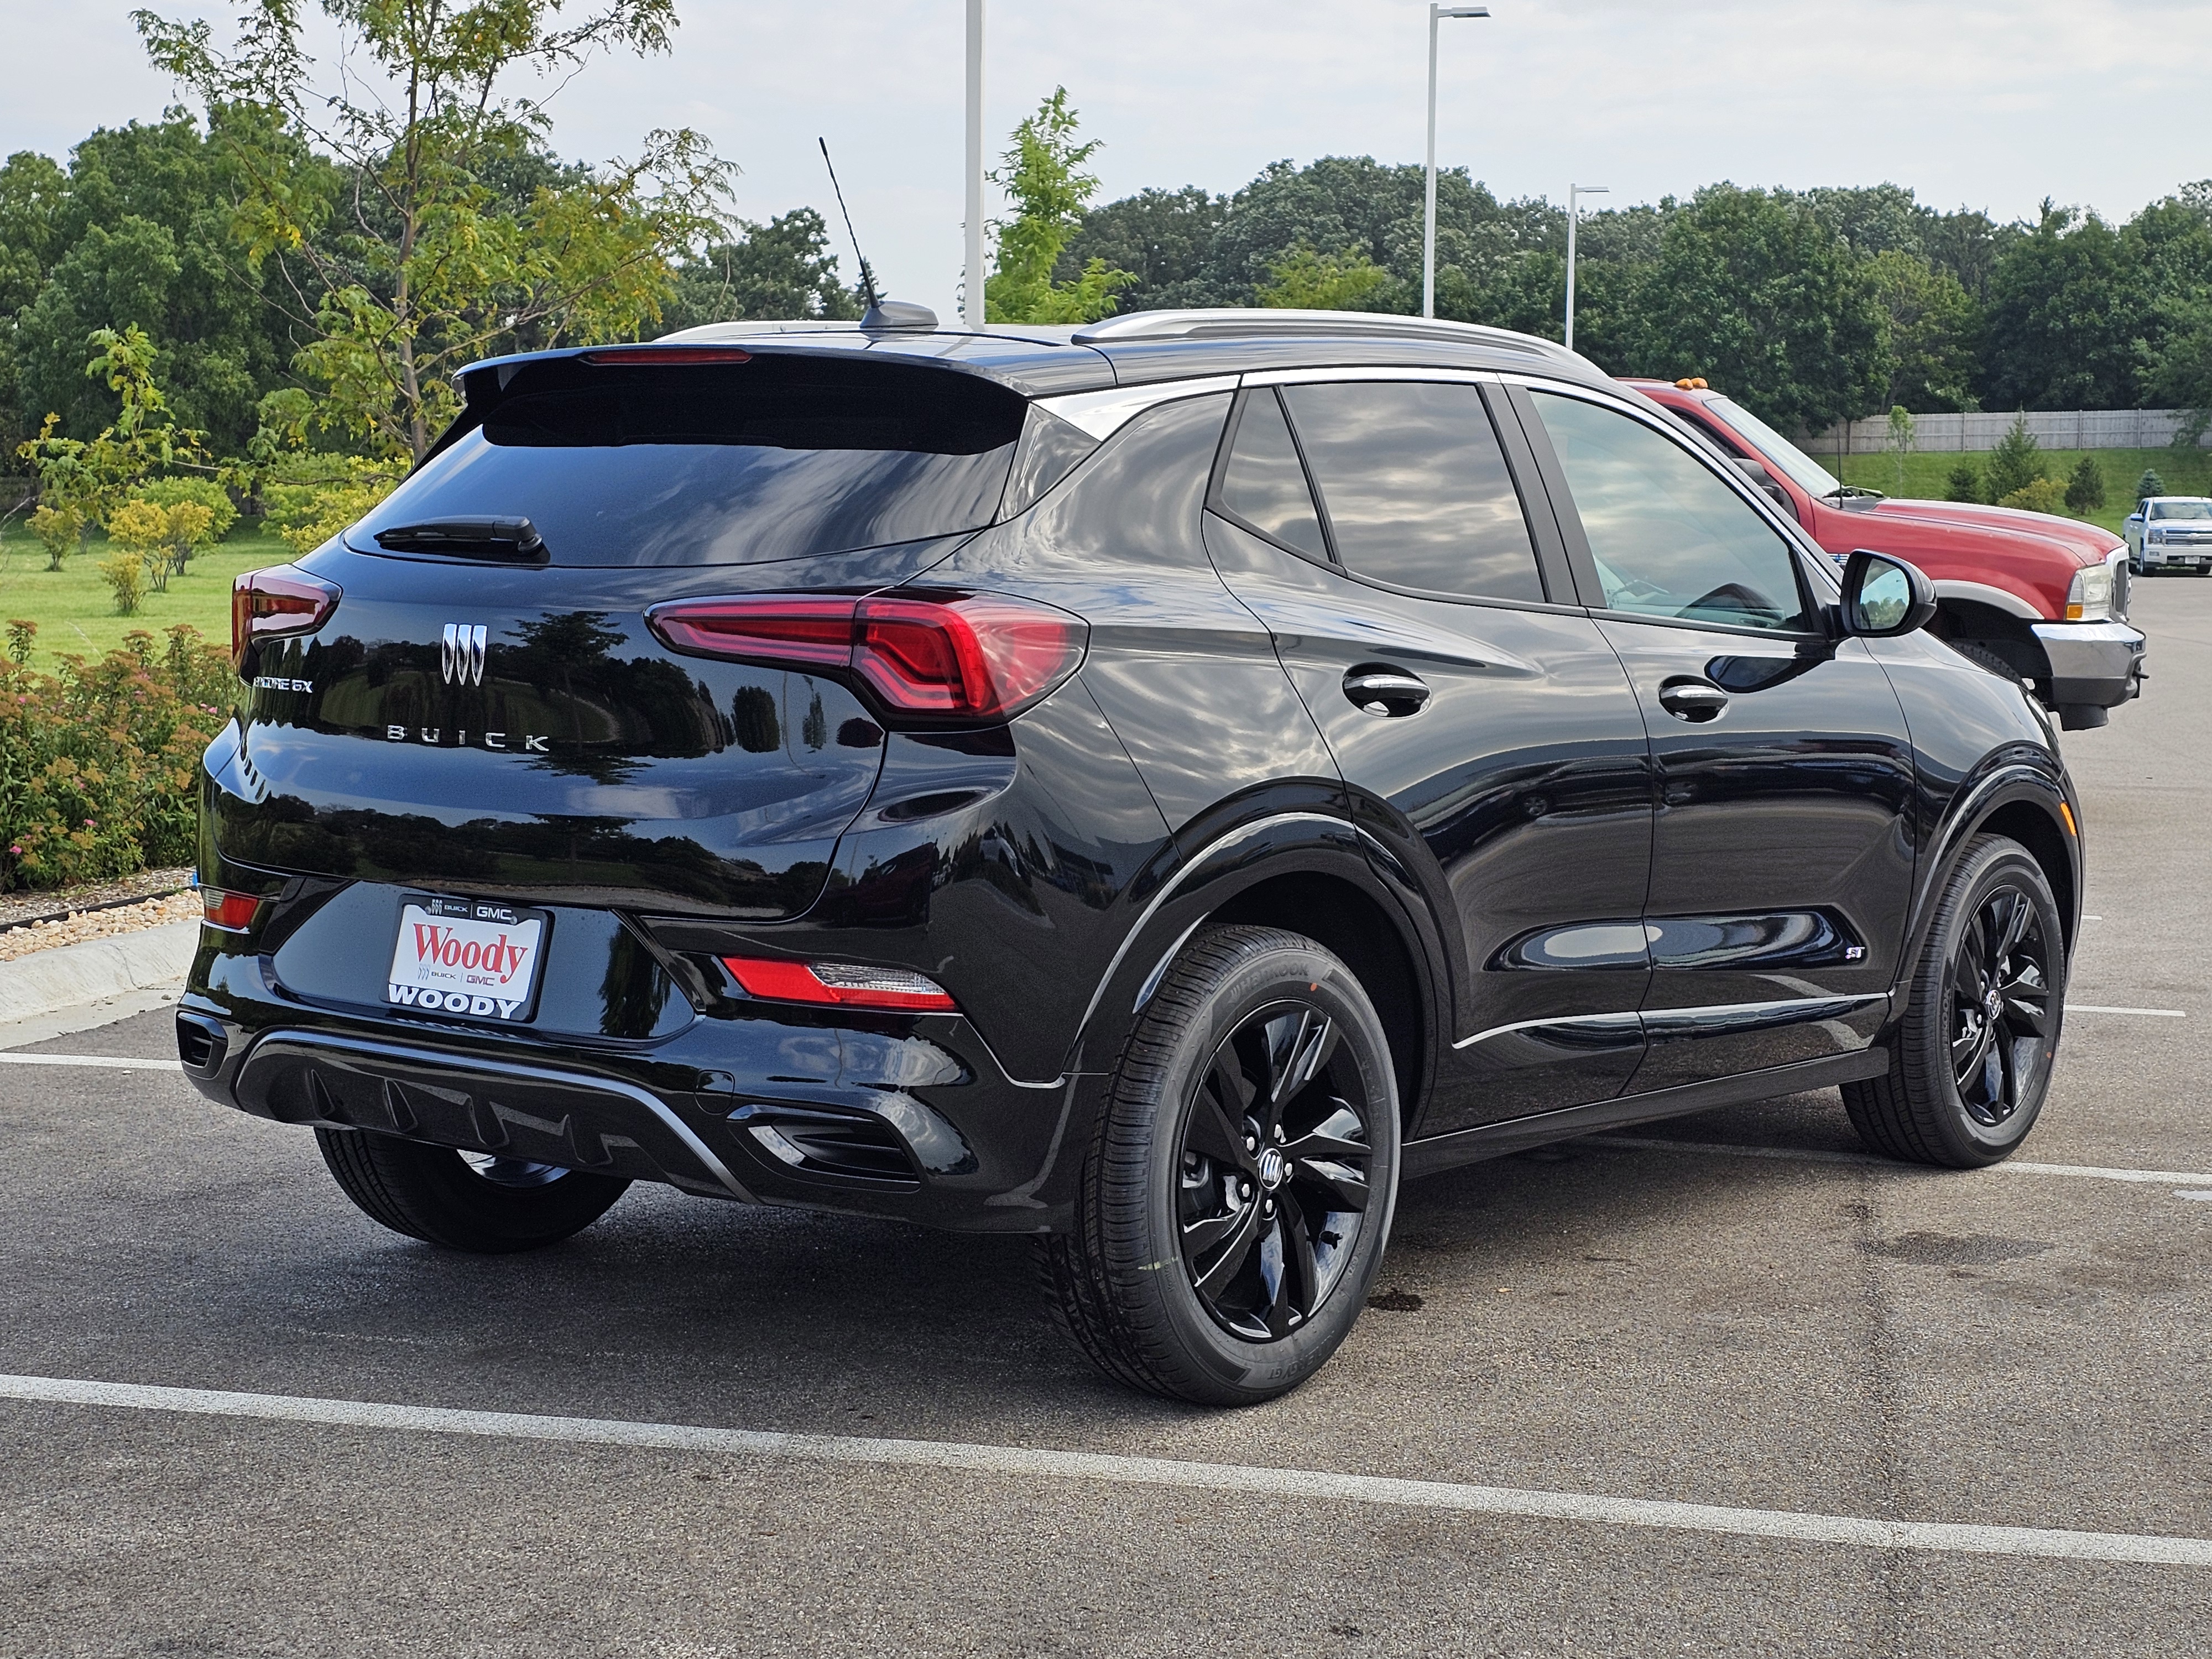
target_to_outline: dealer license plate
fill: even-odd
[[[510,1022],[531,1018],[550,922],[547,912],[488,901],[409,894],[403,900],[387,985],[387,1002],[424,1012]]]

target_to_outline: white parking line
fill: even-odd
[[[127,1070],[179,1072],[180,1068],[178,1060],[141,1058],[0,1052],[0,1064],[60,1066]]]
[[[457,1410],[324,1399],[0,1375],[0,1399],[169,1412],[344,1427],[592,1444],[1210,1491],[1300,1500],[1347,1503],[1723,1534],[1857,1547],[2203,1567],[2212,1566],[2212,1540],[2179,1536],[1875,1519],[1282,1468],[975,1444],[720,1429],[654,1423]]]
[[[2142,1007],[2068,1004],[2063,1006],[2065,1013],[2075,1013],[2162,1018],[2187,1018],[2186,1011]]]
[[[1582,1138],[1580,1144],[1630,1149],[1706,1154],[1771,1160],[1873,1165],[1899,1172],[1931,1173],[1930,1168],[1864,1153],[1613,1135],[1593,1135]],[[2164,1185],[2187,1182],[2212,1182],[2212,1174],[2062,1164],[2009,1160],[1974,1170],[1942,1170],[1947,1176],[2004,1173],[2090,1179],[2134,1183]]]

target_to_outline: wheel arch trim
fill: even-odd
[[[1970,786],[1948,811],[1921,872],[1917,876],[1909,927],[1893,990],[1901,994],[1909,988],[1932,923],[1941,884],[1955,866],[1960,851],[1998,811],[2015,805],[2026,805],[2040,812],[2069,855],[2068,896],[2061,898],[2062,921],[2069,952],[2078,933],[2086,872],[2080,835],[2066,824],[2073,807],[2063,775],[2021,763],[2007,763]]]

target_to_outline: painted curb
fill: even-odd
[[[134,933],[58,946],[0,964],[0,1021],[21,1020],[182,980],[198,945],[200,922],[184,921]]]

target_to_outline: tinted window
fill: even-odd
[[[1327,559],[1328,552],[1305,474],[1287,423],[1273,391],[1262,389],[1247,397],[1221,486],[1221,504],[1230,514],[1274,539],[1316,558]]]
[[[1328,520],[1337,556],[1349,570],[1401,586],[1455,595],[1541,602],[1545,596],[1521,505],[1479,389],[1473,385],[1370,382],[1289,386],[1283,392]]]
[[[1796,628],[1805,620],[1795,559],[1790,545],[1756,512],[1680,444],[1627,416],[1577,399],[1538,392],[1531,395],[1550,434],[1591,548],[1608,608],[1621,611],[1770,629]]]
[[[763,353],[747,362],[660,368],[595,367],[569,359],[523,367],[480,426],[430,459],[347,536],[350,544],[374,551],[376,530],[446,517],[527,516],[546,541],[552,563],[566,565],[750,564],[949,534],[988,524],[998,512],[1026,408],[1018,394],[976,377],[905,365]]]

